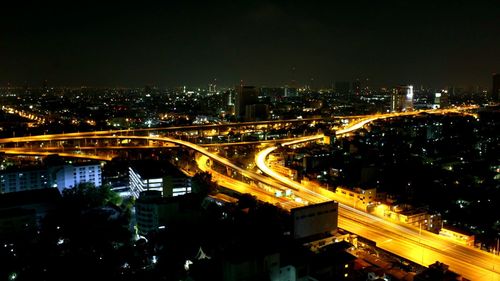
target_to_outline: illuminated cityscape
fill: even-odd
[[[187,280],[258,281],[401,280],[407,281],[500,280],[500,78],[498,5],[489,2],[467,3],[447,1],[432,5],[388,0],[375,4],[286,2],[280,1],[146,2],[133,4],[82,2],[75,6],[49,2],[13,4],[1,19],[0,73],[0,277],[4,280]]]

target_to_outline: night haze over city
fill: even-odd
[[[0,20],[0,280],[84,280],[359,281],[371,280],[398,281],[500,281],[500,2],[489,1],[256,1],[20,1],[2,4]]]
[[[292,79],[305,83],[313,79],[318,86],[325,87],[338,80],[369,79],[378,86],[407,83],[437,87],[452,86],[490,86],[488,75],[496,71],[500,63],[498,53],[500,25],[498,1],[492,1],[256,1],[78,1],[74,2],[24,1],[5,5],[0,19],[2,39],[0,43],[1,83],[38,85],[44,80],[51,81],[54,85],[71,86],[140,87],[147,84],[169,87],[186,84],[196,86],[204,85],[215,78],[221,85],[232,86],[242,80],[255,85],[276,86],[287,83]]]

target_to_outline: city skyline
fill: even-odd
[[[431,87],[470,86],[491,87],[491,74],[498,71],[499,60],[495,46],[499,45],[497,8],[492,0],[472,3],[446,1],[434,4],[387,1],[378,4],[360,3],[317,3],[313,5],[303,2],[259,1],[248,3],[221,1],[213,3],[198,3],[188,2],[163,4],[150,2],[132,5],[115,2],[100,4],[96,2],[86,3],[76,6],[52,2],[42,4],[36,3],[12,4],[0,20],[3,26],[0,47],[0,85],[41,85],[43,80],[55,86],[140,87],[147,85],[170,87],[181,85],[203,86],[216,81],[218,85],[228,86],[240,84],[274,86],[295,83],[317,87],[329,87],[336,81],[369,80],[374,87],[405,84],[424,85]]]
[[[500,55],[500,9],[494,1],[341,1],[250,0],[180,1],[26,1],[4,4],[0,21],[0,238],[0,280],[111,280],[256,281],[337,280],[500,281]]]

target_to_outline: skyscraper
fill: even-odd
[[[235,113],[237,120],[241,120],[245,119],[246,115],[246,107],[249,105],[258,104],[258,91],[256,87],[252,86],[245,86],[241,85],[236,87],[235,108]]]
[[[499,102],[500,100],[500,73],[494,73],[492,76],[492,85],[491,100],[494,102]]]
[[[361,94],[362,88],[361,81],[358,79],[356,79],[356,80],[352,82],[352,92],[355,94],[353,95],[359,96]]]
[[[284,97],[297,97],[298,95],[297,89],[292,87],[290,87],[287,85],[285,85],[284,92]]]
[[[394,89],[393,90],[391,97],[391,111],[394,112],[398,112],[409,111],[413,110],[413,88],[412,84],[407,86],[399,86]]]
[[[247,121],[264,121],[269,119],[269,106],[266,104],[250,104],[245,107],[245,115],[244,120]]]
[[[336,82],[335,83],[335,89],[336,93],[343,97],[348,98],[350,97],[350,83],[345,81],[338,81]]]
[[[450,103],[449,97],[449,93],[448,90],[443,90],[441,91],[440,104],[440,108],[445,108],[449,107]]]

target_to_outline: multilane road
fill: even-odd
[[[209,151],[205,148],[193,143],[172,138],[164,137],[138,136],[110,136],[102,135],[97,132],[99,134],[93,135],[88,133],[56,134],[52,135],[32,136],[18,138],[0,139],[0,144],[5,144],[15,142],[31,142],[50,141],[71,140],[86,139],[84,138],[95,139],[130,139],[161,142],[173,144],[191,149],[208,157],[208,158],[234,170],[240,174],[255,181],[263,183],[270,186],[276,187],[282,190],[289,189],[273,179],[263,175],[249,171],[234,164],[227,159]],[[14,148],[0,148],[0,152],[3,152],[13,154],[31,154],[33,155],[48,154],[47,152],[38,152],[34,151],[30,152],[25,150],[19,151]],[[91,155],[79,155],[84,158],[91,158]],[[71,156],[75,155],[77,156],[80,154],[71,154]],[[100,159],[98,156],[96,159]]]
[[[379,247],[425,265],[432,263],[437,260],[450,265],[451,269],[457,271],[467,278],[474,280],[487,280],[500,281],[500,261],[499,257],[471,248],[459,245],[445,238],[427,232],[386,221],[379,218],[344,205],[340,205],[339,227],[347,230],[377,242]],[[134,132],[130,130],[123,131],[105,131],[38,136],[4,139],[0,139],[0,144],[19,142],[30,142],[60,140],[80,139],[88,137],[106,139],[104,138],[142,139],[170,143],[192,149],[211,159],[224,165],[253,180],[281,190],[291,187],[295,189],[295,193],[301,198],[311,203],[316,203],[334,199],[330,191],[320,190],[313,191],[274,172],[266,166],[265,159],[276,147],[267,148],[257,155],[256,161],[260,169],[271,177],[261,175],[236,166],[227,159],[210,152],[204,148],[192,143],[172,138],[139,136],[108,136],[113,133]],[[395,114],[371,116],[342,130],[337,131],[338,135],[346,134],[362,127],[366,124],[378,119],[418,113]],[[273,203],[283,203],[266,193],[253,192],[259,199]],[[318,135],[284,143],[283,145],[293,145],[301,142],[321,139],[323,135]],[[246,191],[254,188],[249,185],[243,185],[237,182],[228,185],[235,189],[243,187]],[[228,178],[220,178],[221,181],[232,181]],[[439,113],[446,113],[454,111],[433,111]],[[290,204],[284,208],[292,208]],[[90,158],[86,154],[83,158]]]
[[[473,248],[458,244],[447,238],[429,232],[387,221],[375,216],[355,209],[343,204],[339,204],[339,227],[376,242],[378,247],[423,265],[428,265],[438,261],[448,264],[451,269],[472,280],[483,280],[496,281],[500,280],[500,257]],[[274,171],[267,166],[265,161],[268,155],[279,147],[275,146],[264,149],[256,155],[255,160],[257,165],[264,173],[282,183],[295,189],[298,196],[303,196],[314,202],[323,202],[329,200],[336,200],[335,194],[327,191],[313,191],[298,183]],[[354,125],[338,131],[337,135],[347,134],[362,127],[368,123],[381,118],[388,118],[388,116],[365,119]],[[283,143],[282,146],[292,145],[307,141],[317,140],[323,136],[313,136],[308,138]]]

